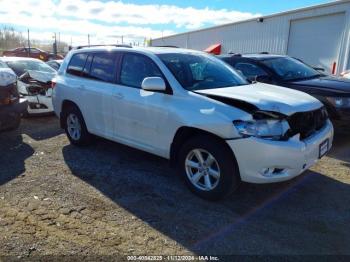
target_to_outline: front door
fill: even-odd
[[[156,64],[149,58],[143,55],[132,53],[124,53],[121,63],[119,82],[115,90],[114,96],[115,102],[113,104],[117,113],[117,129],[119,138],[128,144],[132,145],[153,153],[162,154],[167,151],[163,142],[166,138],[166,132],[161,132],[168,124],[168,117],[169,111],[163,106],[170,103],[171,95],[159,92],[154,92],[142,90],[141,85],[144,78],[153,76],[164,77]]]

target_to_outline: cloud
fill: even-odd
[[[196,29],[205,26],[215,25],[247,19],[260,15],[245,12],[241,12],[224,9],[216,10],[207,8],[199,9],[191,7],[182,8],[175,5],[158,5],[154,4],[142,5],[126,3],[119,1],[110,1],[106,2],[98,1],[74,0],[76,1],[64,0],[59,1],[53,0],[29,0],[25,1],[17,0],[1,0],[1,10],[0,23],[11,24],[15,26],[27,27],[36,33],[43,32],[62,32],[62,36],[74,36],[74,38],[86,38],[86,34],[90,34],[97,39],[107,41],[115,39],[107,36],[116,35],[124,35],[128,41],[140,41],[145,38],[153,38],[164,36],[191,29]],[[175,28],[172,30],[167,30],[167,28]]]
[[[230,11],[226,9],[214,10],[208,8],[198,9],[191,7],[183,8],[173,5],[140,5],[125,3],[121,1],[112,2],[112,1],[107,2],[75,0],[74,5],[79,8],[79,12],[73,9],[68,11],[67,7],[72,5],[70,0],[62,0],[58,7],[58,11],[63,16],[63,10],[67,10],[65,15],[78,17],[83,19],[88,16],[89,18],[111,23],[124,23],[145,25],[146,24],[174,24],[178,27],[193,28],[197,28],[209,23],[210,24],[221,24],[246,19],[259,15],[246,12]]]

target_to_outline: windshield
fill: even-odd
[[[279,57],[275,58],[271,58],[260,61],[276,73],[282,80],[286,81],[306,79],[321,76],[319,72],[307,65],[301,62],[296,59],[288,57]]]
[[[232,69],[223,62],[216,58],[209,55],[201,54],[189,54],[169,53],[167,54],[159,54],[158,56],[173,74],[182,86],[184,88],[191,91],[205,89],[212,89],[249,84],[248,82]]]
[[[46,72],[49,73],[56,73],[56,71],[49,66],[43,62],[39,61],[23,60],[19,61],[8,61],[7,64],[16,74],[17,76],[21,76],[22,75],[29,70]]]

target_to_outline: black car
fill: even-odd
[[[350,127],[350,80],[348,79],[327,75],[323,72],[321,68],[314,68],[304,63],[300,60],[288,56],[280,55],[276,55],[265,53],[259,54],[231,54],[217,56],[230,65],[239,72],[243,74],[250,82],[261,82],[290,88],[305,92],[317,98],[325,105],[332,120],[343,123]]]
[[[51,61],[47,61],[46,64],[47,64],[51,67],[57,71],[58,71],[63,61],[64,60],[49,60]]]
[[[20,98],[17,88],[17,77],[11,69],[5,67],[0,64],[0,130],[14,129],[18,127],[20,123],[21,115],[26,111],[27,107],[27,101]]]

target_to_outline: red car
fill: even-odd
[[[5,51],[3,52],[3,56],[7,56],[24,57],[28,57],[40,59],[40,60],[45,61],[61,59],[63,59],[63,56],[59,55],[55,55],[55,54],[44,51],[40,49],[36,48],[19,47],[11,50]]]

